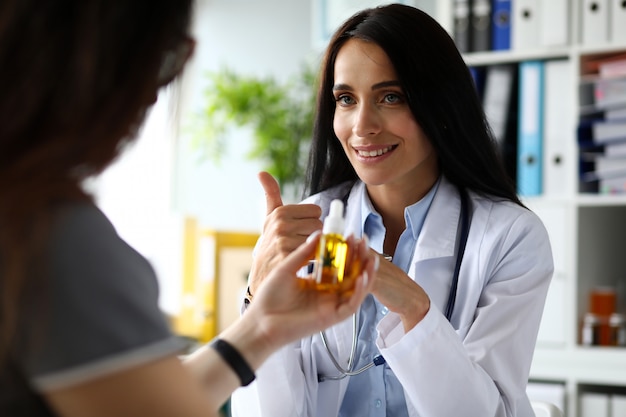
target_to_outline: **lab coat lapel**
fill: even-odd
[[[458,189],[443,177],[427,215],[418,239],[408,275],[421,286],[429,296],[431,300],[439,309],[443,309],[447,301],[453,274],[457,233],[461,204]]]
[[[413,262],[417,262],[433,258],[453,256],[454,252],[460,213],[461,209],[461,203],[457,188],[444,177],[441,181],[431,204],[418,239],[413,257]]]

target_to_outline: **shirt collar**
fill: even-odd
[[[416,241],[420,233],[430,206],[433,200],[441,181],[441,176],[439,178],[424,197],[412,205],[405,208],[404,213],[406,228],[411,230],[413,237]],[[359,196],[361,211],[361,230],[366,230],[366,222],[373,222],[382,226],[382,219],[379,213],[375,209],[369,197],[364,183],[359,181],[355,190]]]

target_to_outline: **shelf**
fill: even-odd
[[[517,51],[513,50],[501,51],[492,51],[468,53],[463,54],[463,58],[468,66],[482,66],[511,63],[515,63],[530,60],[539,60],[566,59],[581,56],[598,56],[614,54],[625,50],[624,45],[608,44],[591,46],[585,45],[574,45],[563,47],[533,49]]]
[[[522,196],[522,202],[540,217],[548,232],[551,241],[555,270],[547,297],[530,373],[530,380],[562,383],[566,389],[566,417],[580,417],[580,394],[590,387],[602,387],[609,392],[626,392],[626,347],[585,347],[578,344],[581,320],[589,308],[589,292],[597,286],[613,286],[617,294],[617,311],[626,313],[626,194],[586,194],[579,181],[581,168],[578,135],[581,102],[580,82],[592,82],[597,79],[597,63],[608,57],[626,54],[626,41],[588,45],[573,43],[559,47],[541,47],[525,50],[491,51],[463,54],[466,64],[474,69],[477,85],[483,89],[494,72],[487,67],[510,64],[519,66],[526,61],[543,61],[544,79],[551,79],[554,87],[548,94],[544,84],[543,95],[551,100],[541,102],[543,116],[542,133],[550,138],[549,144],[543,143],[543,171],[554,174],[549,181],[544,181],[541,195],[529,197]],[[567,22],[570,42],[582,39],[582,1],[571,2]],[[493,88],[490,97],[493,110]],[[550,117],[551,124],[544,122]],[[504,100],[502,95],[496,99]]]
[[[576,198],[578,205],[583,207],[604,206],[626,206],[626,194],[581,194]],[[626,218],[623,220],[626,221]]]
[[[580,55],[593,55],[612,54],[618,52],[624,51],[625,47],[623,44],[604,44],[600,45],[574,45],[571,49]]]
[[[564,47],[559,48],[529,50],[519,51],[496,51],[486,52],[468,53],[463,55],[465,61],[468,66],[480,66],[520,62],[530,60],[537,60],[558,59],[567,58],[571,55],[570,48]]]
[[[530,374],[532,379],[560,380],[565,381],[577,381],[575,383],[626,386],[626,348],[602,347],[576,347],[568,349],[536,348]]]
[[[546,195],[530,197],[523,197],[521,202],[530,207],[536,207],[537,205],[556,204],[569,204],[581,207],[601,207],[626,206],[626,194],[580,194],[572,196],[552,195]]]

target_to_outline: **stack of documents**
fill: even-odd
[[[588,190],[594,190],[603,194],[626,193],[626,56],[618,55],[612,57],[600,59],[595,64],[594,72],[583,77],[580,84],[580,121],[578,129],[578,138],[581,154],[581,189]]]

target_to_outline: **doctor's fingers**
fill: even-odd
[[[255,250],[255,255],[253,260],[249,278],[249,289],[253,295],[259,285],[271,271],[279,265],[286,257],[303,244],[310,235],[321,228],[315,228],[317,223],[313,222],[310,226],[307,225],[301,226],[300,230],[306,230],[301,235],[294,229],[288,233],[280,231],[285,229],[279,228],[264,232]],[[314,229],[308,233],[309,228]]]
[[[267,243],[273,245],[278,245],[277,250],[281,252],[291,252],[305,240],[310,235],[314,232],[321,229],[323,225],[320,219],[321,211],[318,206],[312,205],[308,205],[303,207],[295,206],[283,206],[276,210],[266,218],[263,230],[263,235],[268,237]]]
[[[258,173],[258,178],[264,190],[265,195],[266,199],[266,212],[267,214],[271,213],[274,209],[283,205],[280,188],[279,184],[273,176],[267,172],[262,172]]]
[[[307,301],[312,303],[313,299],[317,292],[315,291],[311,281],[299,278],[297,275],[301,268],[308,263],[313,256],[319,241],[319,233],[313,235],[297,248],[288,255],[279,259],[272,260],[270,267],[268,263],[261,264],[266,268],[267,274],[266,278],[267,284],[265,282],[256,289],[261,294],[265,294],[261,297],[275,301],[266,304],[265,309],[269,311],[280,312],[287,308],[291,310],[297,310],[302,308],[304,303]]]
[[[253,296],[257,294],[259,287],[270,273],[277,267],[284,258],[283,256],[273,256],[269,257],[260,251],[255,254],[248,277],[248,290]]]
[[[264,233],[266,228],[271,227],[274,225],[279,224],[295,222],[300,222],[317,221],[321,226],[321,221],[320,219],[322,212],[320,207],[314,204],[291,204],[285,205],[276,208],[269,213],[267,215],[264,222]]]
[[[379,269],[375,274],[372,292],[377,298],[382,303],[392,311],[397,311],[403,308],[404,304],[417,298],[427,297],[423,289],[401,269],[389,261],[384,260],[380,262]]]

